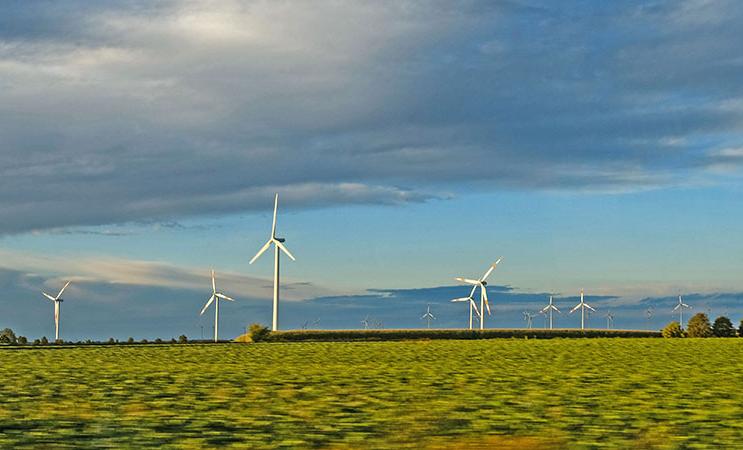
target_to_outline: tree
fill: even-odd
[[[719,337],[736,337],[736,331],[732,323],[729,318],[723,316],[719,316],[714,322],[712,326],[712,331],[714,336]]]
[[[689,320],[687,329],[687,333],[689,337],[712,337],[712,329],[707,315],[703,313],[697,313]]]
[[[184,344],[188,342],[188,339],[186,335],[180,335],[178,339],[178,343],[180,344]]]
[[[46,336],[43,336],[41,339],[41,345],[48,345],[49,343],[49,342]]]
[[[127,344],[134,344],[135,342],[134,338],[133,337],[129,337],[127,341]]]
[[[680,325],[677,321],[673,321],[666,326],[662,331],[662,336],[665,338],[680,338],[686,336]]]
[[[33,341],[33,345],[40,345],[41,343],[40,339],[36,338],[38,339],[36,339]]]
[[[112,337],[106,342],[109,344],[115,344],[116,342],[114,338]]]
[[[28,343],[28,341],[26,337],[24,336],[18,336],[17,343],[20,345],[27,345]]]
[[[6,328],[1,331],[0,332],[0,343],[11,344],[16,344],[17,340],[16,336],[12,329],[8,328]]]
[[[258,342],[265,339],[265,337],[271,332],[268,328],[258,323],[254,323],[250,325],[247,335],[248,342]]]
[[[155,341],[155,343],[160,344],[164,341],[160,338],[156,338]]]
[[[738,336],[743,337],[743,320],[741,320],[740,325],[738,331]]]

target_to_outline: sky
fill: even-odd
[[[32,338],[53,334],[53,306],[40,295],[73,280],[61,309],[63,339],[151,338],[211,334],[212,314],[198,315],[210,293],[209,270],[215,268],[220,289],[238,300],[222,307],[221,334],[232,338],[252,322],[270,324],[272,265],[270,254],[251,266],[247,263],[269,236],[274,192],[280,195],[278,231],[298,261],[282,260],[282,327],[356,328],[367,315],[385,327],[420,327],[427,304],[437,317],[435,327],[465,327],[467,309],[448,300],[468,293],[453,277],[478,277],[498,256],[504,259],[490,279],[494,314],[486,319],[489,327],[524,327],[523,310],[538,311],[554,293],[562,310],[572,307],[581,288],[599,309],[589,324],[602,327],[610,310],[618,328],[657,328],[676,317],[670,310],[680,293],[697,311],[743,319],[743,238],[738,231],[743,219],[743,51],[739,42],[743,5],[732,1],[443,1],[439,2],[273,1],[9,1],[0,3],[0,287],[0,325]],[[578,326],[579,317],[565,314],[559,326]]]

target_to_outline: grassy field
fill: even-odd
[[[191,345],[0,349],[0,448],[146,447],[197,448],[228,446],[258,448],[509,448],[518,449],[587,448],[740,448],[743,438],[743,339],[609,339],[504,340]]]

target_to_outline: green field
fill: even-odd
[[[296,343],[38,348],[0,350],[0,448],[145,447],[198,448],[228,446],[258,448],[580,448],[740,448],[743,443],[743,339],[611,339],[589,339],[368,342],[344,343]]]

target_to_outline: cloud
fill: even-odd
[[[624,192],[715,181],[714,159],[735,173],[741,169],[715,150],[736,147],[743,123],[743,83],[739,75],[743,61],[737,31],[743,21],[743,7],[735,2],[630,2],[587,7],[576,2],[399,2],[392,4],[357,2],[130,2],[78,2],[75,6],[9,1],[0,5],[0,217],[0,233],[145,221],[168,222],[191,216],[264,210],[274,190],[280,191],[291,207],[322,207],[343,204],[397,204],[447,198],[455,193],[501,189]]]

